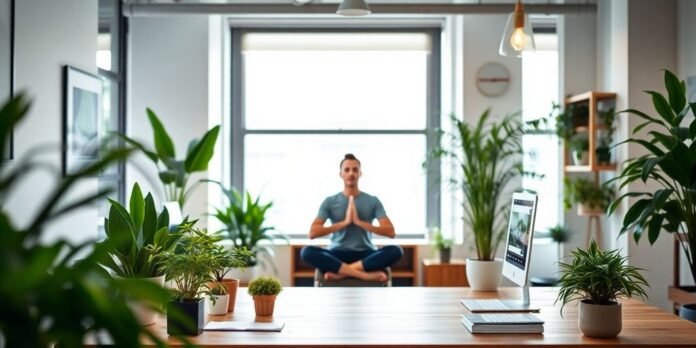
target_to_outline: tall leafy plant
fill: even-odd
[[[146,327],[142,327],[126,304],[125,298],[161,303],[167,302],[168,293],[154,283],[135,279],[113,279],[98,263],[106,254],[106,244],[94,246],[91,240],[76,245],[62,238],[54,241],[46,241],[44,232],[49,225],[71,213],[104,198],[111,192],[108,188],[73,199],[66,198],[66,193],[84,178],[96,175],[119,160],[124,160],[130,153],[128,149],[104,150],[100,159],[58,180],[56,186],[48,192],[45,199],[33,199],[33,206],[25,208],[37,211],[29,221],[18,226],[6,207],[7,197],[21,182],[39,169],[51,168],[47,164],[36,160],[36,152],[29,152],[20,156],[14,163],[0,166],[0,274],[0,339],[8,347],[73,347],[82,346],[87,336],[98,332],[110,336],[115,346],[138,347],[140,338],[144,336],[161,346],[166,345]],[[28,113],[29,101],[22,93],[0,106],[0,154],[5,148],[11,131]]]
[[[201,139],[195,139],[190,142],[184,159],[177,159],[174,143],[160,120],[154,112],[149,107],[146,111],[152,128],[155,150],[149,149],[139,142],[124,135],[118,135],[123,139],[143,152],[157,167],[159,178],[163,186],[166,201],[177,201],[182,209],[195,186],[188,187],[191,173],[206,171],[210,160],[213,156],[214,148],[219,132],[219,126],[214,127],[204,134]]]
[[[227,206],[221,209],[217,208],[213,216],[224,225],[220,233],[232,242],[234,247],[238,249],[245,249],[251,252],[252,256],[247,259],[246,266],[253,266],[257,264],[259,254],[265,254],[272,260],[275,255],[272,245],[277,240],[288,242],[288,237],[281,233],[273,232],[274,228],[265,225],[266,213],[272,206],[272,202],[266,203],[260,203],[260,197],[253,199],[248,191],[244,197],[235,188],[227,189],[222,183],[215,181],[209,181],[219,185],[227,201]]]
[[[144,199],[139,184],[135,183],[132,190],[129,203],[130,212],[118,202],[110,200],[109,217],[105,219],[105,231],[108,238],[102,243],[109,256],[100,262],[120,277],[139,277],[143,278],[163,276],[158,264],[157,253],[164,251],[168,251],[174,248],[181,237],[181,232],[169,232],[169,219],[166,207],[158,216],[153,197],[149,192]]]
[[[622,195],[613,202],[608,209],[609,213],[614,212],[619,203],[630,196],[639,198],[628,210],[624,217],[621,233],[632,231],[636,244],[646,231],[650,244],[654,244],[663,229],[670,234],[675,233],[687,258],[692,276],[696,279],[696,262],[692,253],[696,250],[696,119],[692,119],[688,125],[683,122],[689,111],[696,112],[696,103],[687,103],[687,92],[685,83],[677,78],[672,72],[664,70],[664,82],[667,92],[667,96],[655,91],[646,91],[651,96],[656,115],[633,109],[622,111],[645,121],[633,129],[634,137],[629,137],[621,143],[634,143],[646,150],[648,154],[635,158],[629,159],[621,173],[617,178],[621,188],[639,180],[644,183],[649,180],[662,187],[654,192],[640,191],[630,191]],[[638,136],[648,125],[650,130]]]
[[[463,208],[466,225],[472,229],[474,237],[478,259],[482,261],[489,261],[494,259],[497,247],[501,240],[505,229],[506,211],[509,200],[505,199],[511,185],[516,178],[532,173],[524,172],[523,159],[522,136],[524,132],[524,126],[517,115],[509,115],[498,121],[490,121],[490,110],[486,110],[479,118],[474,126],[452,116],[454,130],[449,136],[450,148],[438,148],[430,156],[451,158],[461,172],[461,176],[452,180],[462,190],[464,201]]]

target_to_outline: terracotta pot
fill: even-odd
[[[227,308],[227,312],[233,312],[235,307],[237,290],[239,285],[239,281],[236,279],[223,279],[222,282],[227,288],[229,297],[229,302]]]
[[[274,311],[274,306],[277,295],[257,295],[253,296],[255,308],[256,316],[272,316]]]
[[[498,285],[500,282],[502,274],[502,268],[503,264],[502,259],[496,259],[492,261],[481,261],[474,259],[468,258],[466,262],[466,274],[471,288],[476,291],[497,291]]]
[[[579,304],[578,326],[585,336],[599,338],[612,338],[617,336],[622,330],[622,308],[620,303],[616,303],[609,305],[601,305],[588,303],[584,300]]]

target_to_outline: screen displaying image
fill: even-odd
[[[506,260],[524,271],[526,260],[531,233],[533,201],[518,200],[514,200],[510,220],[508,235],[508,241],[506,251]]]

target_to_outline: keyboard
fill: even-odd
[[[516,301],[503,301],[496,299],[478,300],[480,299],[464,299],[460,302],[469,309],[472,313],[495,312],[538,312],[540,309],[529,305],[524,305],[520,302]]]

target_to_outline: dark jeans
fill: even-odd
[[[364,270],[368,272],[373,271],[382,270],[396,263],[403,256],[403,249],[398,246],[385,246],[377,250],[352,251],[344,250],[331,250],[322,248],[315,246],[305,246],[301,251],[301,257],[303,261],[324,272],[332,272],[337,273],[342,263],[350,264],[359,260],[362,261]]]

